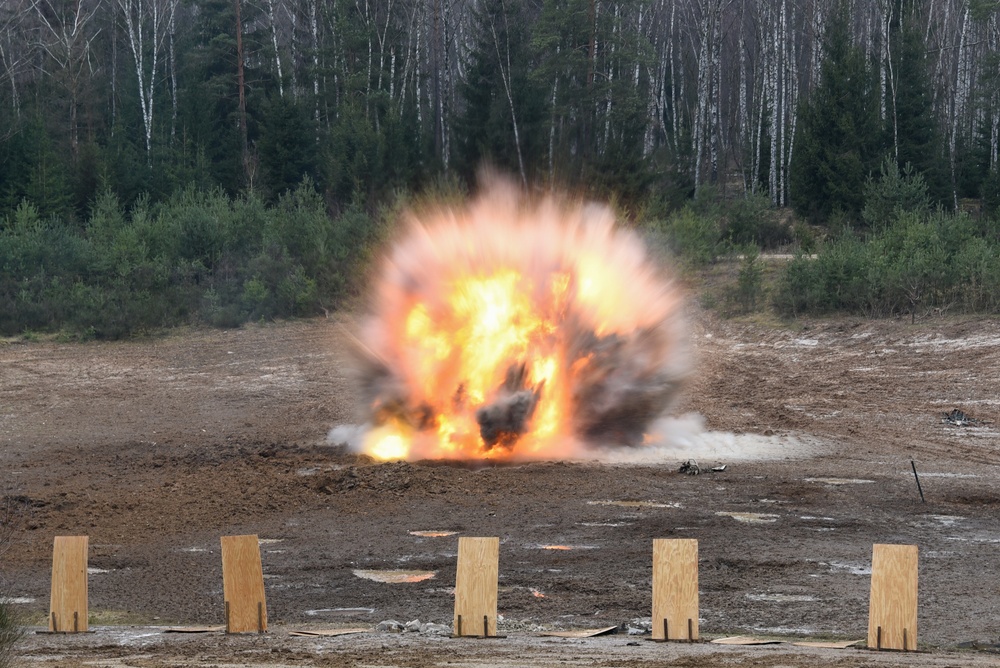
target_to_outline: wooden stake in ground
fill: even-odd
[[[652,640],[681,640],[693,642],[699,638],[698,620],[699,614],[698,576],[698,541],[691,539],[653,539],[653,579]]]
[[[487,637],[496,636],[499,544],[499,537],[486,538],[462,537],[459,541],[455,598],[454,636],[472,636]]]
[[[223,568],[223,580],[226,616],[226,633],[266,632],[267,628],[267,615],[259,543],[257,535],[221,536],[221,545]]]
[[[89,536],[57,536],[54,540],[49,623],[49,631],[71,633],[88,631],[88,577],[87,573]]]
[[[869,648],[914,651],[917,647],[918,549],[916,545],[898,545],[874,544],[873,549],[869,621],[867,644]]]

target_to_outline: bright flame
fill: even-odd
[[[408,232],[393,246],[375,286],[372,311],[358,334],[364,389],[373,424],[362,449],[377,459],[452,458],[537,458],[569,456],[583,442],[639,444],[644,427],[670,404],[685,369],[679,319],[680,295],[647,256],[637,235],[617,227],[609,209],[548,197],[529,203],[511,186],[495,183],[468,206],[410,214]]]

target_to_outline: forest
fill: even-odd
[[[737,311],[766,307],[784,315],[845,311],[877,316],[946,308],[992,312],[1000,308],[1000,189],[1000,2],[993,0],[277,0],[4,0],[0,7],[0,335],[45,331],[114,338],[184,323],[232,326],[251,320],[328,313],[357,295],[368,262],[390,231],[396,210],[417,193],[468,191],[482,165],[495,166],[530,188],[561,187],[614,203],[625,220],[670,248],[686,268],[706,267],[728,254],[742,260],[728,299]],[[778,246],[799,254],[765,289],[759,253]]]

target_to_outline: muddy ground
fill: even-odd
[[[184,331],[141,342],[71,344],[23,341],[0,343],[0,492],[22,517],[0,560],[2,594],[34,624],[43,624],[47,609],[53,536],[89,534],[91,633],[80,637],[29,634],[18,650],[28,666],[291,665],[718,665],[981,665],[1000,663],[1000,656],[968,649],[968,643],[1000,644],[1000,321],[942,316],[917,321],[818,320],[783,326],[724,320],[696,310],[690,323],[698,369],[675,412],[703,416],[678,420],[675,442],[639,463],[557,462],[472,467],[432,462],[377,464],[326,441],[331,427],[357,422],[341,324],[332,318],[227,331]],[[650,643],[640,634],[651,607],[651,540],[671,537],[698,538],[700,550],[701,633],[708,638],[734,634],[861,639],[866,633],[872,543],[914,543],[920,547],[919,642],[930,653],[911,655],[773,646],[748,648]],[[422,633],[376,633],[315,640],[288,637],[291,628],[373,627],[384,620],[451,623],[457,537],[467,535],[500,536],[500,641],[455,640]],[[271,631],[263,637],[179,636],[160,633],[162,625],[223,623],[219,535],[260,535]],[[587,640],[538,638],[539,631],[622,625],[622,634]],[[430,579],[394,585],[356,576],[359,569],[434,572]],[[726,471],[683,476],[677,467],[690,457]],[[957,408],[982,421],[966,427],[942,422],[943,413]],[[918,495],[910,458],[919,470],[926,503]],[[440,538],[412,534],[419,531],[456,532]]]

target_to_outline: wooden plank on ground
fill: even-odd
[[[618,626],[615,626],[605,627],[594,629],[583,629],[564,631],[549,631],[538,634],[543,637],[581,638],[595,637],[610,634],[617,632]]]
[[[784,643],[784,640],[776,639],[762,638],[750,636],[733,636],[715,639],[709,642],[714,644],[731,645],[757,645],[780,644]]]
[[[226,633],[263,632],[267,630],[267,617],[260,549],[257,535],[221,536],[224,597],[226,604]]]
[[[372,630],[368,628],[345,628],[343,629],[319,629],[293,630],[289,632],[289,636],[304,637],[333,637],[352,634],[368,633]]]
[[[699,639],[698,550],[698,541],[693,539],[653,539],[653,581],[652,640],[695,640]]]
[[[914,545],[898,545],[874,544],[873,549],[869,621],[867,642],[869,648],[914,651],[917,647],[918,548]]]
[[[459,537],[456,583],[454,630],[455,636],[496,636],[498,577],[499,537]]]
[[[846,649],[855,646],[863,641],[859,639],[860,640],[842,641],[794,641],[789,644],[796,646],[830,649]]]
[[[86,632],[88,628],[88,579],[87,575],[89,536],[56,536],[54,540],[49,623],[49,630],[53,632]]]

